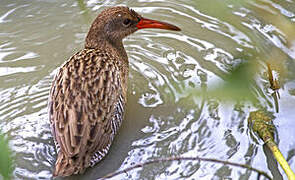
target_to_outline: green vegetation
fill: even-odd
[[[253,131],[258,134],[258,135],[264,142],[271,151],[273,154],[276,160],[278,161],[282,168],[285,172],[289,180],[295,180],[295,175],[294,173],[283,156],[276,144],[274,140],[274,128],[272,120],[273,120],[268,114],[263,111],[259,110],[258,111],[252,112],[250,114],[248,119],[248,123]]]
[[[12,153],[9,147],[9,143],[7,138],[4,135],[0,134],[0,151],[1,149],[0,158],[0,179],[9,180],[11,179],[12,171],[13,173],[13,168]]]

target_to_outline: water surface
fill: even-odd
[[[159,30],[145,30],[139,31],[127,38],[124,42],[130,63],[129,87],[127,109],[125,119],[108,155],[102,162],[82,175],[70,177],[66,179],[96,179],[108,173],[151,159],[174,156],[197,156],[225,160],[247,164],[267,172],[277,179],[287,179],[282,170],[271,160],[271,156],[267,149],[262,147],[262,143],[252,138],[248,129],[247,120],[250,111],[262,109],[274,114],[279,147],[294,171],[295,167],[295,135],[293,126],[295,99],[295,76],[294,72],[295,44],[294,37],[295,5],[293,1],[273,1],[241,3],[233,1],[173,1],[157,0],[149,2],[140,0],[128,1],[51,1],[43,0],[21,1],[9,1],[5,0],[0,2],[0,130],[9,136],[12,149],[15,154],[15,164],[14,179],[50,179],[56,155],[48,121],[47,108],[47,101],[52,80],[57,70],[70,56],[83,47],[85,36],[92,21],[100,11],[110,6],[123,5],[131,7],[143,16],[173,23],[181,28],[182,32],[174,32]],[[196,161],[192,162],[176,161],[146,166],[112,178],[115,179],[256,179],[256,173],[247,170],[224,165]],[[213,97],[197,96],[193,91],[206,91],[223,83],[230,69],[243,61],[250,61],[256,65],[258,69],[252,89],[256,99],[256,104],[246,100],[238,101],[223,100]],[[279,113],[276,114],[267,76],[266,62],[271,63],[278,75],[281,84],[279,106]]]

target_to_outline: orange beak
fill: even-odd
[[[148,19],[144,18],[141,18],[141,19],[136,26],[138,29],[151,28],[163,29],[177,31],[181,31],[181,29],[176,26],[173,25],[168,23],[162,22],[155,20]]]

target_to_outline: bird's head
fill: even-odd
[[[109,8],[101,12],[95,20],[92,25],[88,33],[86,40],[86,46],[88,40],[89,42],[98,40],[105,39],[111,42],[122,42],[122,39],[140,29],[149,28],[167,29],[168,30],[180,31],[180,28],[177,27],[168,23],[163,22],[155,20],[144,18],[133,10],[127,7],[120,6],[116,7]],[[89,43],[92,44],[94,43]]]

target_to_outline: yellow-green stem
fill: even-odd
[[[271,139],[270,141],[266,142],[267,146],[269,147],[277,161],[278,161],[280,165],[285,172],[289,180],[295,180],[295,175],[294,173],[285,159],[277,146]]]

